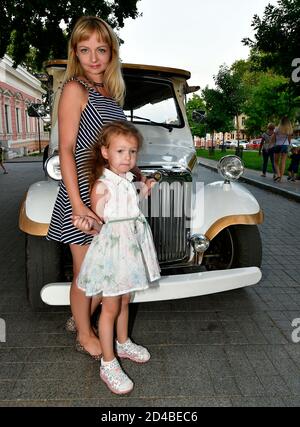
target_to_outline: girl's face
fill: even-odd
[[[76,54],[85,73],[88,78],[98,81],[102,81],[103,75],[107,68],[110,62],[111,58],[111,50],[107,43],[99,39],[98,33],[94,32],[89,38],[78,43],[76,50]]]
[[[135,137],[131,136],[123,135],[112,135],[110,138],[108,147],[101,146],[102,156],[107,160],[109,165],[109,169],[113,172],[119,175],[123,175],[128,172],[135,167],[137,159],[138,146],[138,142]]]

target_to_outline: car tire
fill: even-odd
[[[27,234],[25,243],[26,269],[26,278],[27,296],[31,307],[35,310],[39,310],[48,307],[41,299],[40,292],[43,286],[48,283],[54,282],[58,282],[62,280],[62,247],[59,243],[51,241],[47,241],[45,237],[32,236]]]
[[[262,246],[260,234],[257,225],[233,225],[221,231],[211,242],[211,244],[208,250],[204,255],[203,264],[208,271],[215,270],[221,270],[248,267],[260,267],[262,262]]]
[[[261,267],[262,259],[262,245],[260,233],[258,227],[255,225],[236,225],[230,227],[230,232],[232,236],[234,248],[233,259],[231,268],[254,267]]]

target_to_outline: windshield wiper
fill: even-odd
[[[156,122],[147,118],[142,117],[133,115],[127,115],[125,116],[131,119],[137,119],[144,120],[152,124],[163,127],[169,130],[169,132],[172,132],[173,130],[173,126],[171,124],[163,123]]]

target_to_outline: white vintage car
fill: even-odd
[[[205,185],[202,181],[192,137],[185,110],[186,95],[197,89],[186,84],[191,74],[184,70],[146,65],[122,64],[127,91],[124,109],[127,116],[141,131],[144,137],[144,144],[139,156],[138,165],[144,174],[155,177],[158,183],[152,191],[151,197],[144,201],[142,208],[151,226],[162,272],[162,278],[147,290],[133,295],[133,302],[141,302],[178,299],[216,293],[253,285],[261,280],[260,268],[262,255],[261,240],[257,225],[263,222],[263,214],[258,203],[251,193],[237,181],[243,172],[243,165],[240,159],[234,156],[226,156],[219,162],[219,171],[224,179]],[[33,308],[38,308],[45,303],[52,305],[68,305],[70,283],[72,279],[72,266],[68,246],[45,240],[61,178],[59,165],[57,125],[57,107],[66,65],[64,60],[56,60],[46,63],[47,71],[53,81],[52,132],[48,158],[46,162],[47,178],[30,186],[22,204],[19,220],[20,229],[26,234],[26,264],[28,297]]]

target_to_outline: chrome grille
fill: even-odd
[[[142,170],[143,173],[151,176],[154,172],[159,171],[162,176],[161,181],[152,189],[150,197],[142,201],[141,208],[151,227],[159,261],[162,265],[172,263],[179,263],[185,260],[189,257],[189,249],[187,240],[189,232],[191,197],[191,184],[192,178],[190,172],[181,168],[178,168],[166,171],[161,169],[149,170]]]

